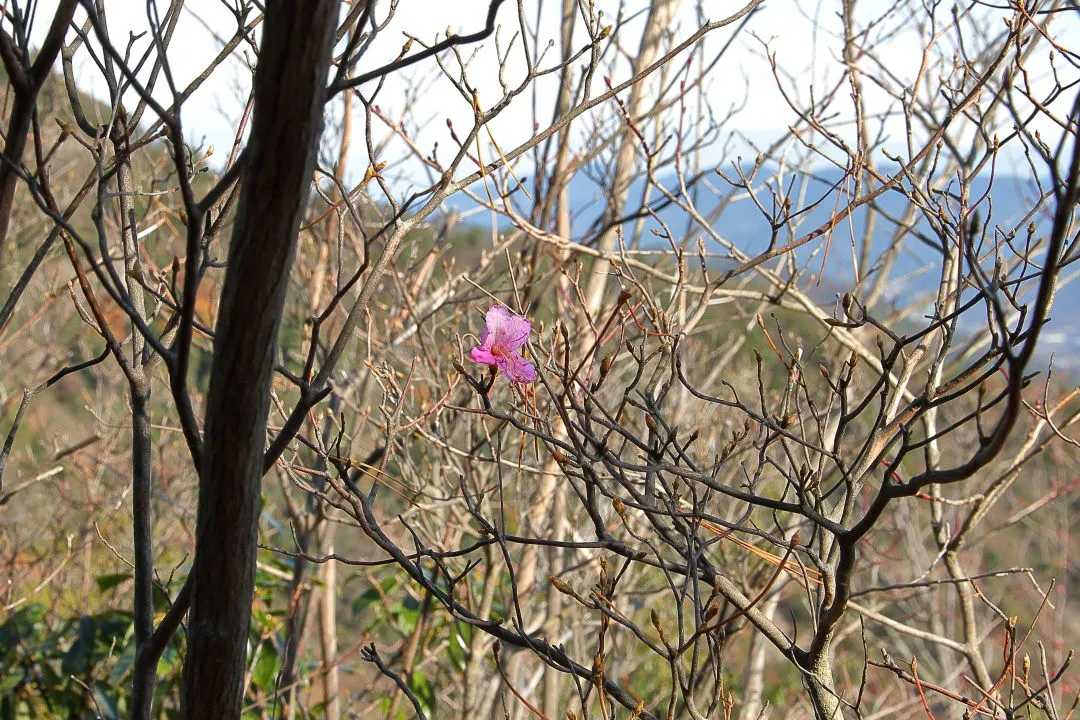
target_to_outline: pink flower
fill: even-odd
[[[533,365],[518,352],[528,340],[531,332],[531,322],[526,318],[513,314],[503,306],[495,305],[486,312],[486,327],[480,339],[481,344],[471,350],[471,357],[474,362],[497,367],[513,382],[530,383],[536,381],[536,372]]]

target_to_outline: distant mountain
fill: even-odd
[[[1052,221],[1053,201],[1047,202],[1032,218],[1024,218],[1040,192],[1030,177],[996,176],[991,184],[986,176],[973,181],[969,204],[976,204],[980,225],[987,226],[985,247],[980,251],[980,262],[990,276],[995,262],[990,247],[1007,233],[1015,233],[1014,248],[1022,248],[1027,242],[1027,224],[1034,222],[1037,238],[1045,238]],[[859,249],[870,210],[861,207],[828,234],[803,246],[795,254],[800,265],[810,276],[822,305],[833,306],[836,296],[853,286],[856,272],[852,241]],[[690,192],[700,216],[706,218],[712,228],[746,254],[755,255],[769,248],[770,223],[746,193],[731,201],[715,191],[737,195],[720,177],[709,171]],[[885,296],[898,307],[907,307],[924,296],[930,313],[941,270],[943,255],[938,238],[920,212],[893,263]],[[807,175],[791,175],[784,181],[797,206],[809,208],[780,232],[776,242],[782,245],[825,224],[848,201],[853,184],[842,182],[841,172],[833,170]],[[1045,364],[1053,353],[1055,367],[1080,369],[1080,313],[1068,309],[1080,307],[1080,283],[1069,282],[1059,287],[1049,326],[1043,332],[1038,362]],[[586,242],[596,237],[604,204],[604,191],[597,183],[580,173],[571,181],[570,192],[574,214],[572,226],[575,241]],[[876,220],[873,230],[869,266],[873,272],[888,249],[910,202],[897,191],[888,191],[874,201]],[[700,237],[709,253],[724,251],[694,220],[654,190],[650,194],[650,207],[682,244],[695,251]],[[644,217],[639,249],[667,247],[667,240],[654,234],[662,228],[653,217]],[[984,332],[985,311],[971,310],[959,331]],[[627,208],[640,208],[645,185],[640,181],[632,185]],[[957,183],[943,190],[954,218],[960,207]],[[452,205],[461,212],[477,209],[468,199],[458,195]],[[1035,289],[1034,281],[1023,286],[1021,302],[1031,302]],[[768,211],[773,212],[773,199],[767,192],[758,194],[758,201]],[[630,243],[637,220],[624,223],[624,235]],[[489,221],[483,213],[472,216],[473,222],[485,224]],[[827,247],[828,255],[823,277],[817,281]],[[678,188],[672,176],[664,179],[669,188]],[[484,196],[482,183],[472,188]],[[1011,250],[1003,256],[1007,261],[1014,257]],[[1068,268],[1061,280],[1072,279]],[[529,211],[523,204],[519,209],[527,216]],[[716,267],[723,267],[724,261],[717,258]],[[523,197],[516,198],[519,204],[529,202]]]

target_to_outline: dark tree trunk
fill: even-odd
[[[257,529],[270,382],[278,331],[299,226],[307,200],[315,154],[322,129],[328,69],[339,3],[331,0],[270,0],[266,5],[261,52],[254,82],[254,107],[248,157],[221,300],[206,413],[204,449],[200,477],[193,593],[185,667],[182,717],[192,720],[229,720],[240,715],[256,557]]]
[[[0,161],[0,269],[4,264],[4,246],[9,228],[15,192],[19,178],[15,166],[22,163],[38,94],[51,73],[52,66],[61,49],[65,33],[78,4],[77,0],[60,0],[46,37],[33,64],[26,67],[19,66],[13,39],[0,29],[0,57],[15,95],[7,125],[3,151],[8,162]]]

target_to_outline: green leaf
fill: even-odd
[[[11,694],[13,690],[23,682],[24,678],[24,674],[11,669],[0,676],[0,698]]]
[[[276,677],[281,665],[275,648],[270,644],[263,644],[260,648],[260,653],[255,665],[252,676],[252,680],[256,686],[265,691],[273,691]]]
[[[392,699],[388,697],[379,701],[379,714],[385,716],[389,711]],[[408,717],[405,712],[404,709],[399,706],[392,720],[408,720]]]
[[[459,671],[464,671],[466,664],[467,656],[472,639],[472,626],[465,623],[455,621],[451,629],[448,647],[448,653],[451,660]]]
[[[355,617],[364,614],[367,609],[372,605],[378,602],[380,597],[378,591],[374,588],[370,588],[355,599],[352,604],[352,611]]]
[[[251,615],[251,626],[257,630],[259,634],[272,632],[277,624],[274,620],[274,617],[267,611],[253,607]]]
[[[131,613],[118,610],[107,610],[94,617],[96,628],[96,656],[107,656],[113,653],[119,648],[123,648],[130,644],[134,637],[134,625]]]
[[[170,642],[166,647],[159,661],[157,671],[160,678],[171,674],[180,667],[181,659],[180,654],[174,642]]]
[[[435,717],[435,692],[422,671],[414,671],[408,678],[407,684],[416,696],[426,716],[431,717]]]
[[[33,603],[16,610],[0,627],[0,660],[10,653],[13,653],[20,642],[28,642],[42,626],[44,614],[44,607],[37,603]]]
[[[78,623],[77,637],[63,656],[61,667],[63,674],[81,676],[87,672],[90,667],[96,633],[96,625],[93,616],[83,616]]]
[[[103,720],[116,720],[119,716],[119,708],[118,710],[116,699],[105,692],[103,688],[99,685],[95,684],[93,688],[93,693],[97,706],[100,710]]]
[[[370,607],[374,605],[377,606],[380,602],[383,594],[389,595],[395,588],[398,582],[397,578],[391,576],[384,579],[379,583],[382,593],[375,586],[370,587],[361,595],[353,601],[352,608],[354,616],[363,614]]]
[[[132,573],[113,573],[96,576],[96,581],[99,591],[104,593],[133,578]]]
[[[118,658],[111,671],[109,677],[109,681],[110,685],[117,687],[122,685],[126,676],[134,663],[136,651],[135,643],[128,643]]]
[[[172,602],[165,590],[159,584],[154,583],[152,591],[152,601],[155,612],[166,612],[171,608]]]
[[[411,596],[406,596],[404,599],[394,604],[391,608],[390,613],[394,620],[399,624],[401,632],[406,635],[411,634],[419,621],[421,614],[421,606],[419,602]]]

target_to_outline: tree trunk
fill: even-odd
[[[626,126],[618,142],[611,190],[608,196],[605,211],[605,221],[612,222],[623,213],[634,175],[634,160],[639,150],[638,141],[632,130]],[[649,66],[660,56],[662,39],[673,23],[679,6],[679,0],[652,0],[648,17],[637,56],[630,72],[636,73]],[[599,309],[603,304],[605,290],[610,272],[606,262],[596,262],[586,291],[587,307],[594,321],[599,321]],[[626,111],[634,123],[640,122],[648,106],[652,86],[647,80],[632,85]],[[614,251],[617,229],[613,226],[603,233],[598,244],[598,249],[605,254]]]
[[[14,90],[14,99],[6,128],[3,152],[9,162],[0,161],[0,268],[4,267],[6,238],[9,230],[15,194],[19,176],[16,168],[22,163],[38,94],[51,73],[53,64],[62,47],[63,39],[78,4],[77,0],[62,0],[58,5],[46,37],[33,64],[22,68],[18,67],[14,55],[15,39],[5,36],[0,42],[5,48],[1,53],[9,84]]]
[[[340,681],[337,639],[336,606],[337,597],[336,590],[336,560],[330,560],[322,565],[323,586],[319,592],[321,602],[320,609],[320,640],[323,664],[325,671],[322,681],[327,720],[341,720]],[[326,553],[331,556],[334,552],[333,536],[336,525],[330,524],[327,528],[324,540]]]
[[[330,0],[310,0],[304,3],[270,0],[266,5],[261,54],[254,81],[254,107],[248,157],[221,300],[206,411],[204,450],[200,475],[193,593],[185,667],[182,717],[192,720],[224,720],[240,717],[247,641],[254,582],[260,493],[273,358],[299,226],[307,201],[312,168],[322,128],[328,69],[339,4]]]
[[[738,716],[740,720],[765,720],[764,681],[767,664],[767,655],[772,649],[767,639],[759,633],[753,633],[749,641],[748,662],[744,673],[742,705]],[[760,606],[763,615],[771,621],[774,617],[784,590],[790,576],[785,573],[780,576],[769,595]]]

